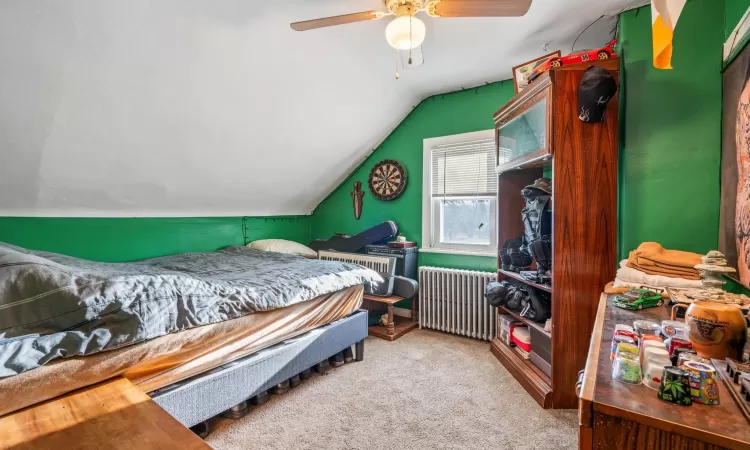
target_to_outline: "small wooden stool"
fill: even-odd
[[[418,327],[417,312],[415,306],[417,299],[416,295],[412,300],[412,315],[411,319],[395,316],[393,312],[394,304],[406,299],[399,296],[382,297],[366,294],[362,297],[366,300],[386,304],[387,306],[388,322],[386,326],[378,325],[369,327],[369,335],[374,336],[390,341],[394,341],[409,332]]]

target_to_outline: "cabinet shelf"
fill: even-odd
[[[498,309],[500,313],[508,314],[512,316],[516,319],[533,328],[547,336],[551,338],[552,336],[551,332],[545,330],[543,325],[523,317],[516,312],[504,307],[499,307]]]
[[[500,275],[511,278],[533,287],[539,289],[548,293],[552,293],[552,287],[550,286],[534,282],[524,279],[520,274],[513,272],[503,270],[499,268],[498,273]]]
[[[520,356],[515,350],[503,343],[500,339],[496,337],[491,342],[491,352],[516,379],[540,406],[546,409],[551,407],[552,387],[552,383],[551,379],[529,361]]]

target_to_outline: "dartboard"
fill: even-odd
[[[400,162],[393,160],[383,160],[375,165],[370,173],[368,182],[370,191],[375,198],[382,200],[392,200],[400,196],[403,192],[406,186],[407,180],[407,172],[404,166]]]

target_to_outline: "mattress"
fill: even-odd
[[[46,252],[28,250],[0,243],[0,378],[15,376],[61,358],[89,355],[122,348],[169,334],[292,305],[354,286],[382,280],[376,272],[358,265],[335,261],[310,260],[299,256],[260,251],[234,245],[214,252],[180,254],[126,263],[102,263]]]
[[[117,376],[124,376],[147,393],[210,370],[226,363],[347,316],[358,309],[362,304],[363,286],[359,285],[282,308],[261,312],[231,320],[174,333],[123,348],[83,357],[65,358],[12,377],[0,379],[0,416],[17,410]]]

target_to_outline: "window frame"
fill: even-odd
[[[497,196],[457,197],[466,199],[477,198],[490,200],[490,245],[459,244],[443,243],[439,241],[441,222],[439,205],[442,198],[432,198],[432,152],[435,147],[465,142],[489,139],[496,140],[495,129],[424,139],[423,144],[423,182],[422,205],[422,239],[420,251],[425,252],[497,257],[497,225],[498,219]],[[448,195],[447,199],[454,198]]]

